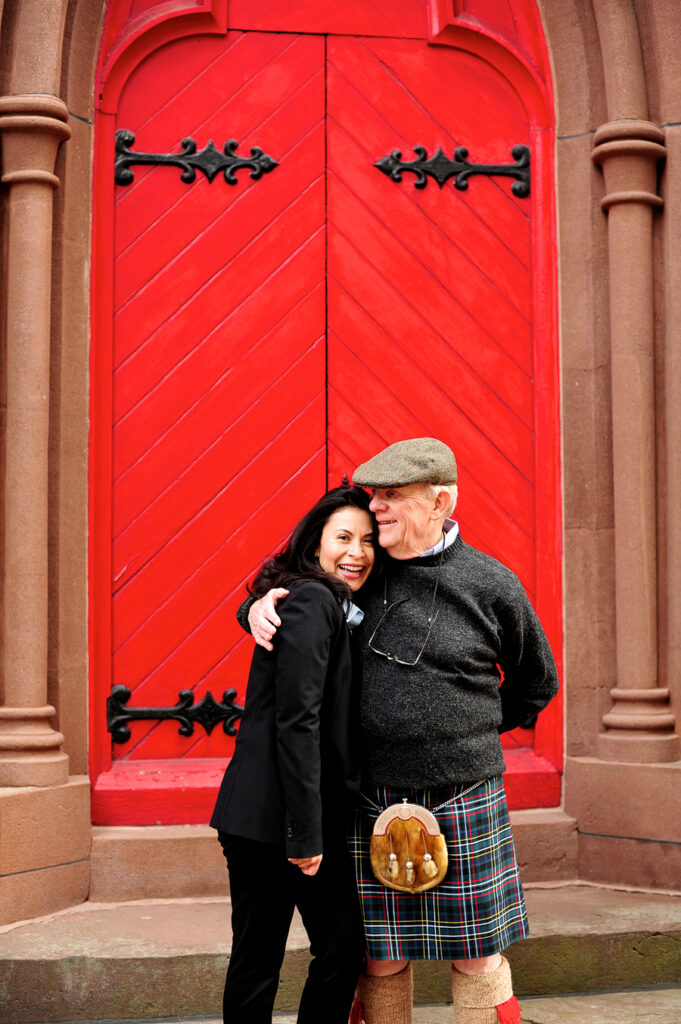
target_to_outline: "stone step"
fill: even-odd
[[[85,905],[35,921],[0,928],[0,1024],[44,1024],[59,1021],[121,1021],[208,1016],[219,1013],[222,986],[230,949],[229,906],[223,899],[152,901]],[[532,996],[677,985],[681,979],[681,895],[629,892],[580,884],[555,887],[528,887],[526,893],[532,935],[509,950],[517,994]],[[277,1003],[278,1012],[295,1011],[308,962],[307,940],[299,919],[292,927]],[[443,964],[424,962],[416,964],[415,1003],[436,1007],[449,1002],[449,976]]]
[[[522,1024],[623,1024],[676,1024],[681,1016],[681,984],[672,988],[660,987],[613,992],[537,997],[524,997],[522,1003]],[[413,1024],[456,1024],[451,1004],[431,1005],[413,1007]],[[154,1024],[223,1024],[221,1017],[196,1017],[158,1021]],[[278,1013],[273,1014],[272,1024],[296,1024],[298,1014]],[[126,1021],[118,1024],[147,1024],[142,1021]],[[89,1024],[109,1024],[109,1022],[89,1022]]]

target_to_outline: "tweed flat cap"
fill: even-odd
[[[457,483],[457,466],[453,452],[447,445],[436,439],[427,437],[406,440],[394,443],[357,468],[353,475],[353,482],[358,485],[373,488],[397,487],[415,483],[427,483],[447,485]]]

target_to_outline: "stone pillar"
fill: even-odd
[[[7,410],[5,508],[3,704],[0,708],[0,786],[52,786],[68,781],[68,756],[61,751],[63,736],[50,725],[55,709],[47,704],[48,556],[48,457],[51,282],[52,262],[53,190],[60,182],[53,172],[59,143],[70,136],[67,108],[61,100],[47,95],[17,95],[0,97],[0,139],[2,146],[2,182],[9,187],[8,214],[7,346]]]
[[[617,686],[611,691],[613,706],[603,719],[605,730],[599,737],[599,754],[606,760],[643,762],[672,761],[680,755],[668,690],[658,687],[656,531],[653,251],[653,214],[663,203],[657,192],[657,165],[665,154],[663,131],[646,120],[614,120],[597,129],[592,159],[603,169],[606,193],[601,205],[608,214],[612,388],[613,466],[614,484],[617,663]]]

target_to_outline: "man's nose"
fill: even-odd
[[[378,496],[374,494],[371,499],[369,507],[371,511],[375,512],[382,504]]]

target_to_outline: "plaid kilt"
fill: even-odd
[[[498,777],[486,780],[435,814],[447,843],[449,862],[446,876],[437,887],[415,895],[387,888],[373,876],[369,852],[371,832],[380,811],[363,801],[357,811],[349,842],[354,863],[370,958],[378,960],[425,959],[448,960],[488,956],[525,937],[529,931],[502,778]],[[410,802],[432,808],[469,788],[461,785],[427,790],[377,787],[363,793],[382,809],[407,797]]]

